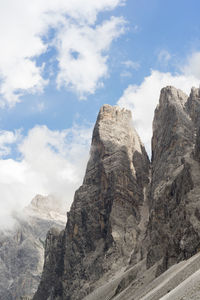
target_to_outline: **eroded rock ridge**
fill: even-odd
[[[168,286],[152,291],[153,283],[161,274],[172,266],[195,255],[200,249],[200,124],[200,90],[193,88],[189,97],[180,90],[170,86],[162,89],[159,104],[156,109],[153,124],[152,153],[152,160],[150,164],[145,150],[133,126],[130,111],[105,105],[100,110],[94,130],[92,140],[90,157],[82,186],[76,191],[73,204],[69,213],[66,228],[60,233],[50,230],[46,241],[45,262],[42,279],[33,300],[78,300],[82,299],[93,300],[161,299],[168,291]]]

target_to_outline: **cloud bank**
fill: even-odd
[[[99,1],[87,0],[37,0],[33,1],[27,0],[8,0],[0,2],[0,43],[2,46],[0,49],[0,100],[1,107],[6,104],[12,106],[19,102],[22,95],[26,93],[33,93],[42,92],[45,87],[48,83],[48,77],[44,78],[45,63],[38,63],[37,59],[46,53],[52,48],[56,49],[56,53],[54,59],[58,61],[57,80],[57,85],[73,89],[80,97],[94,92],[100,85],[100,80],[108,74],[107,57],[110,46],[113,40],[123,33],[124,29],[124,19],[117,17],[113,17],[109,20],[104,21],[102,24],[96,24],[98,14],[108,10],[112,10],[118,6],[124,4],[125,0],[103,0]],[[77,54],[76,59],[72,54],[76,52]],[[49,60],[45,64],[50,64]]]
[[[37,194],[42,194],[44,195],[51,194],[60,199],[65,203],[66,210],[68,210],[72,202],[75,190],[81,185],[89,155],[89,147],[91,139],[91,128],[84,128],[77,126],[61,131],[53,131],[44,126],[37,126],[30,130],[26,137],[19,136],[19,132],[9,132],[7,131],[1,132],[0,141],[0,153],[2,157],[0,160],[0,188],[1,192],[0,211],[0,225],[6,227],[13,224],[12,214],[16,211],[20,212],[22,208],[29,204],[33,197]],[[3,156],[9,154],[9,147],[12,143],[17,145],[20,157],[18,160],[10,159],[3,159]]]

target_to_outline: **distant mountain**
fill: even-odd
[[[32,200],[30,205],[24,209],[24,213],[15,216],[16,224],[13,230],[0,232],[0,300],[27,300],[32,298],[38,286],[42,271],[44,260],[44,250],[45,240],[47,232],[52,226],[56,226],[59,230],[63,229],[66,221],[66,217],[60,208],[61,206],[55,198],[51,196],[45,197],[38,195]]]
[[[199,299],[198,278],[200,267],[199,249],[200,245],[200,90],[193,88],[189,97],[172,86],[162,89],[159,104],[156,109],[153,124],[152,153],[152,162],[148,158],[146,152],[133,126],[130,111],[105,105],[100,110],[93,133],[90,158],[87,167],[83,185],[76,191],[73,204],[69,213],[66,228],[60,233],[56,230],[51,230],[47,235],[45,251],[45,263],[39,287],[33,300],[134,300],[183,299],[192,300]]]

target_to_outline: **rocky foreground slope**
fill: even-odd
[[[193,88],[189,97],[181,91],[171,87],[162,88],[159,104],[156,109],[153,125],[152,152],[152,162],[150,163],[144,148],[132,124],[131,115],[129,111],[106,105],[101,108],[93,133],[91,152],[83,184],[75,194],[65,230],[61,232],[50,231],[47,236],[45,252],[45,262],[41,282],[33,300],[94,300],[161,299],[182,282],[191,276],[193,272],[198,272],[199,266],[199,256],[194,256],[200,249],[200,124],[199,120],[200,106],[200,90]],[[178,298],[163,298],[164,299],[182,299]],[[188,262],[180,262],[188,259]]]
[[[56,226],[60,230],[63,228],[66,221],[66,217],[60,209],[56,200],[52,196],[45,197],[38,195],[32,200],[30,205],[24,210],[23,214],[15,215],[16,224],[12,230],[0,232],[0,300],[27,300],[32,298],[37,289],[41,276],[44,260],[44,245],[47,232],[52,226]]]

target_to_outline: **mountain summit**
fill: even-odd
[[[131,112],[127,110],[105,105],[101,108],[94,128],[91,147],[90,156],[82,186],[76,191],[73,203],[70,210],[65,230],[60,233],[52,231],[47,234],[44,267],[41,282],[33,300],[96,300],[159,299],[166,294],[183,280],[192,274],[188,271],[178,277],[180,268],[188,270],[191,265],[190,261],[196,261],[196,267],[200,262],[200,258],[197,256],[180,267],[178,263],[195,255],[200,250],[200,167],[199,163],[200,153],[200,125],[199,121],[200,103],[200,91],[193,88],[189,97],[179,90],[171,86],[162,89],[159,104],[156,109],[153,124],[152,153],[152,162],[150,163],[145,150],[133,126]],[[175,278],[173,282],[165,278]],[[169,275],[172,270],[174,275]]]

